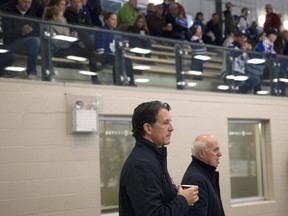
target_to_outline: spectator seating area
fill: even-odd
[[[189,89],[205,91],[230,92],[234,92],[234,89],[225,88],[223,90],[218,86],[223,86],[224,84],[221,74],[224,60],[223,57],[223,53],[228,49],[223,47],[208,45],[204,45],[206,49],[205,55],[210,57],[210,59],[203,61],[203,70],[201,74],[196,75],[190,71],[193,48],[191,48],[191,42],[151,37],[151,55],[147,57],[133,53],[130,49],[124,33],[119,32],[119,34],[123,34],[124,51],[126,56],[132,60],[137,86],[142,87],[161,87],[176,88],[177,86],[176,76],[177,72],[177,56],[175,50],[175,44],[180,44],[182,57],[180,57],[182,73],[185,84],[182,89]],[[70,60],[65,58],[51,57],[57,72],[55,79],[58,82],[72,82],[91,83],[91,79],[90,76],[79,74],[79,70],[88,71],[88,60],[80,61]],[[99,64],[98,76],[103,84],[111,85],[113,83],[111,73],[112,75],[112,66],[101,67]],[[15,54],[14,59],[13,66],[20,66],[25,67],[26,57],[21,55]],[[12,72],[8,71],[3,77],[9,77],[20,78],[24,77],[25,71],[19,72]],[[266,81],[263,81],[263,87],[269,91],[270,83]],[[41,64],[43,60],[39,53],[38,62],[39,72],[41,69]],[[98,32],[97,28],[90,28],[91,31]],[[39,81],[42,75],[38,74]],[[140,79],[146,79],[145,83]],[[132,37],[139,37],[139,35],[135,35]]]

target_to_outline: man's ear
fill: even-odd
[[[152,131],[151,129],[152,129],[150,124],[146,123],[143,125],[143,128],[146,134],[150,135]]]
[[[205,157],[205,151],[202,149],[201,148],[198,152],[198,156],[201,160],[202,159]]]

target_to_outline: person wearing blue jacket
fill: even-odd
[[[115,34],[110,31],[111,32],[101,32],[97,31],[94,36],[98,58],[96,59],[99,59],[103,67],[107,65],[113,65],[113,78],[114,84],[117,84],[117,80],[121,80],[121,78],[116,76],[116,67],[120,67],[119,66],[115,60],[116,56],[115,55],[116,48],[115,50]],[[103,28],[101,29],[108,30],[113,30],[116,28],[117,24],[117,15],[112,12],[108,12],[104,14],[104,19],[105,25],[101,27]],[[132,62],[129,58],[123,57],[124,59],[124,66],[125,70],[128,80],[128,85],[133,86],[135,86],[134,79],[134,74]],[[123,74],[119,74],[119,76],[123,77]],[[95,75],[94,79],[98,78]],[[92,83],[93,81],[93,76],[92,78]]]
[[[185,216],[189,209],[189,205],[194,204],[199,199],[198,194],[198,185],[184,190],[180,185],[177,189],[170,176],[167,167],[167,154],[165,146],[170,144],[171,135],[174,129],[171,120],[170,111],[170,105],[159,101],[143,102],[135,108],[132,118],[133,135],[136,139],[136,143],[130,154],[125,162],[120,175],[119,194],[119,216]]]
[[[246,69],[247,63],[248,58],[249,60],[248,54],[244,51],[249,51],[252,49],[251,45],[247,43],[247,38],[246,34],[241,32],[237,32],[234,37],[235,37],[234,41],[227,47],[231,49],[227,54],[225,61],[226,61],[226,67],[222,73],[222,76],[226,84],[230,85],[231,80],[227,79],[227,75],[232,75],[237,78],[239,76],[248,77],[246,78],[248,79],[239,81],[236,79],[232,81],[232,85],[234,85],[234,87],[238,87],[238,88],[237,92],[245,94],[250,92],[251,91],[257,86],[260,84],[260,79],[258,75],[253,73],[250,72],[252,71]]]
[[[274,73],[276,71],[273,65],[274,62],[276,57],[277,57],[277,53],[274,49],[274,43],[276,40],[279,34],[277,29],[271,28],[270,27],[260,39],[258,43],[256,45],[254,51],[259,52],[259,54],[254,54],[256,53],[249,54],[249,58],[261,58],[265,60],[265,63],[259,64],[248,64],[247,66],[247,70],[248,70],[252,73],[258,76],[260,80],[265,79],[272,79],[278,75]],[[254,91],[256,92],[262,90],[260,82],[259,85],[255,87]]]

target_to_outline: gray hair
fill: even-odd
[[[195,140],[192,145],[191,151],[192,155],[193,156],[197,156],[199,151],[202,150],[208,151],[207,150],[207,145],[206,145],[207,143],[203,141],[197,140]]]
[[[178,8],[178,4],[176,3],[172,3],[169,5],[169,9],[176,8]]]

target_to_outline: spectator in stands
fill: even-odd
[[[177,4],[178,6],[179,11],[182,11],[183,13],[184,18],[186,19],[186,13],[184,8],[180,3],[176,2],[174,1],[176,0],[164,0],[162,4],[163,8],[163,15],[165,16],[169,14],[170,8],[169,10],[170,4]]]
[[[185,17],[184,19],[184,15],[183,11],[180,11],[180,9],[178,15],[176,19],[176,23],[180,26],[185,27],[183,28],[188,28],[188,23],[186,19]]]
[[[82,4],[82,12],[85,16],[85,18],[86,16],[88,20],[91,21],[91,25],[92,23],[92,21],[90,11],[87,6],[88,0],[81,0]]]
[[[117,81],[122,79],[119,77],[124,75],[120,73],[118,78],[116,75],[116,69],[120,68],[116,68],[115,55],[115,37],[113,33],[109,32],[98,32],[96,33],[95,34],[95,38],[96,48],[98,55],[97,57],[101,63],[104,68],[107,65],[113,65],[113,78],[114,84],[117,84]],[[108,12],[104,14],[104,19],[105,25],[101,28],[108,30],[113,30],[116,28],[117,24],[117,15],[112,12]],[[134,79],[134,74],[132,62],[129,58],[123,57],[124,59],[125,65],[124,65],[127,77],[129,78],[129,83],[128,84],[132,86],[135,86]]]
[[[101,0],[88,0],[87,5],[86,5],[90,13],[91,17],[92,24],[95,26],[97,26],[101,27],[102,25],[102,23],[100,17],[102,14],[102,9]]]
[[[249,11],[247,7],[243,7],[245,8],[242,8],[240,17],[238,26],[239,30],[239,31],[244,32],[246,32],[249,26],[249,22],[248,22],[247,18],[249,14]]]
[[[257,30],[258,25],[256,21],[253,21],[249,27],[247,28],[246,32],[248,40],[248,41],[252,46],[254,48],[258,41],[258,36],[259,38],[258,32],[258,28]]]
[[[201,74],[203,73],[203,60],[197,58],[196,56],[203,55],[204,55],[206,50],[205,49],[204,44],[202,38],[202,27],[199,25],[193,25],[193,27],[191,30],[192,35],[191,39],[192,45],[191,43],[192,53],[191,65],[190,68],[191,70],[196,76],[193,77],[193,79],[201,80],[202,78]]]
[[[155,6],[155,12],[153,13],[148,17],[147,18],[147,25],[151,35],[160,37],[169,35],[172,30],[172,26],[171,24],[169,25],[167,24],[165,18],[162,14],[163,14],[163,8],[162,4],[159,4]]]
[[[255,49],[256,52],[265,53],[265,55],[250,54],[250,58],[265,58],[266,62],[262,64],[252,65],[251,64],[247,65],[249,70],[250,71],[257,75],[261,80],[263,79],[267,79],[271,81],[272,81],[273,78],[277,77],[276,70],[274,64],[277,53],[274,48],[274,43],[276,40],[279,34],[278,30],[275,28],[270,28],[261,36],[259,41],[256,46]],[[272,82],[272,87],[271,92],[272,94],[276,93],[276,87]],[[260,84],[255,88],[255,92],[259,91],[261,90],[261,86]]]
[[[265,22],[263,28],[263,32],[266,32],[268,29],[273,28],[277,29],[278,32],[280,32],[281,24],[281,20],[279,15],[273,12],[273,8],[271,4],[267,4],[265,8],[266,10],[266,17]]]
[[[236,32],[240,32],[239,25],[240,21],[240,17],[236,15],[231,16],[233,17],[235,29],[234,31]]]
[[[204,19],[204,16],[202,12],[197,12],[192,26],[190,29],[190,30],[194,28],[194,26],[200,26],[202,29],[202,39],[204,43],[209,43],[207,44],[211,43],[211,39],[210,36],[207,35],[207,30],[205,24],[203,23]]]
[[[49,0],[33,0],[32,2],[31,9],[33,10],[37,17],[42,18],[44,11],[45,7],[47,7],[49,2]]]
[[[119,9],[117,17],[118,17],[117,24],[118,22],[118,29],[123,31],[127,30],[128,26],[133,24],[136,20],[137,16],[138,16],[137,7],[138,0],[130,0],[127,2]]]
[[[232,14],[234,7],[234,6],[231,2],[227,2],[229,3],[226,3],[225,8],[226,6],[226,10],[223,12],[225,20],[224,21],[225,34],[225,38],[226,38],[232,34],[233,34],[235,30],[235,26]]]
[[[284,44],[283,55],[288,55],[288,30],[284,30],[282,33],[283,41]]]
[[[279,67],[277,68],[276,77],[278,79],[273,80],[273,83],[276,88],[277,88],[277,92],[275,92],[275,95],[285,96],[286,92],[286,83],[281,81],[283,80],[280,78],[287,78],[288,76],[288,60],[287,56],[283,57],[282,55],[287,55],[288,53],[288,49],[287,51],[288,45],[287,43],[288,39],[288,32],[287,30],[283,30],[285,31],[282,31],[280,35],[279,35],[274,43],[274,48],[278,55],[277,61],[280,63]]]
[[[71,5],[65,8],[64,16],[69,24],[73,24],[82,25],[92,26],[92,22],[89,15],[85,14],[83,10],[83,7],[82,0],[71,0]]]
[[[166,23],[170,23],[172,26],[172,31],[170,32],[169,33],[168,37],[175,39],[180,39],[182,40],[187,39],[187,28],[177,25],[176,21],[177,15],[178,17],[179,10],[178,5],[175,3],[171,3],[169,7],[169,13],[166,15],[165,20],[166,18]]]
[[[64,14],[68,1],[69,0],[50,0],[47,6],[48,7],[56,6],[60,8],[63,13]]]
[[[155,4],[153,3],[148,3],[147,6],[145,18],[147,19],[149,16],[155,12]]]
[[[3,36],[3,41],[6,46],[13,52],[18,54],[27,55],[27,70],[26,68],[27,78],[29,79],[36,80],[37,71],[36,67],[37,63],[37,59],[39,52],[40,48],[39,27],[34,23],[24,20],[20,19],[16,19],[5,17],[2,18]],[[7,7],[5,7],[4,12],[23,17],[36,17],[34,13],[31,9],[32,0],[18,0],[16,4],[14,0],[7,4]]]
[[[89,59],[89,66],[90,70],[96,72],[97,70],[96,64],[94,62],[92,58],[92,56],[94,49],[95,44],[94,43],[93,37],[93,33],[88,32],[83,30],[80,31],[80,30],[76,28],[74,29],[70,29],[70,31],[74,31],[77,32],[77,33],[79,40],[73,43],[71,46],[72,49],[77,50],[79,56],[81,56],[85,57]],[[83,25],[86,26],[90,27],[92,26],[92,22],[89,16],[83,12],[83,8],[82,1],[80,0],[71,0],[71,6],[69,6],[65,9],[64,16],[69,24]],[[98,80],[95,84],[99,84]]]
[[[206,27],[204,23],[203,24],[204,18],[204,16],[202,12],[197,12],[192,26],[191,29],[195,27],[193,26],[200,26],[202,29],[202,33],[205,33],[206,31]]]
[[[80,47],[76,49],[75,45],[74,49],[70,48],[70,42],[63,40],[51,39],[48,35],[61,35],[77,37],[77,32],[70,32],[69,28],[63,26],[53,25],[48,27],[44,30],[50,34],[43,34],[41,42],[41,55],[44,60],[41,64],[44,64],[46,69],[50,71],[42,71],[42,79],[45,81],[49,81],[53,80],[55,75],[54,66],[51,60],[52,56],[64,58],[68,56],[76,56],[80,54],[78,53],[83,53],[83,51],[79,51]],[[43,18],[45,20],[61,24],[67,24],[65,17],[64,19],[62,8],[55,6],[46,7],[44,11]]]
[[[226,71],[222,71],[222,76],[226,84],[231,86],[235,88],[236,92],[245,94],[251,92],[256,86],[260,84],[260,77],[248,70],[246,70],[246,62],[248,57],[246,52],[244,51],[249,51],[252,49],[251,45],[247,43],[247,38],[245,34],[245,33],[240,32],[236,32],[234,35],[234,40],[229,46],[230,49],[232,49],[227,55],[225,60],[226,62]],[[227,79],[228,74],[229,75],[233,75],[234,77],[243,76],[247,76],[247,80],[243,81],[237,81],[237,79],[232,79],[234,80]]]
[[[127,31],[133,33],[141,35],[137,37],[129,37],[129,47],[131,48],[135,48],[135,47],[144,49],[151,50],[151,46],[150,39],[146,39],[145,36],[149,34],[149,30],[147,26],[145,18],[143,15],[139,15],[133,25],[128,27]],[[151,53],[150,53],[144,56],[150,57],[151,55]],[[140,54],[135,54],[138,55]],[[140,55],[141,57],[141,54]]]
[[[219,15],[217,13],[213,13],[211,18],[206,24],[207,34],[206,34],[209,38],[210,36],[210,41],[207,43],[217,45],[222,45],[223,41],[223,39],[222,34],[219,22]]]

